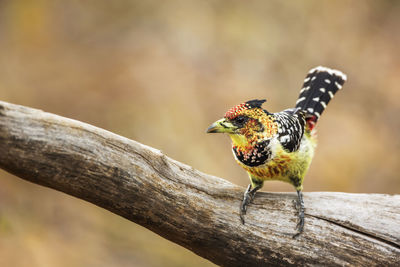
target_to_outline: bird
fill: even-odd
[[[295,238],[303,232],[305,220],[304,215],[305,207],[303,199],[303,181],[311,163],[317,143],[315,127],[325,109],[336,93],[341,89],[347,78],[345,74],[338,70],[319,66],[310,70],[305,78],[298,98],[293,108],[286,109],[280,112],[272,113],[261,107],[267,101],[256,99],[244,102],[233,107],[226,112],[223,118],[216,121],[210,125],[206,131],[208,133],[227,133],[231,139],[233,156],[236,161],[249,175],[250,183],[244,193],[239,212],[241,222],[245,224],[244,216],[249,205],[253,200],[258,190],[262,188],[265,181],[276,180],[286,182],[294,186],[297,193],[296,205],[297,217],[296,233],[292,236]]]

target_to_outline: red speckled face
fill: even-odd
[[[255,99],[256,100],[251,100],[240,104],[234,107],[227,111],[224,117],[225,118],[231,120],[244,113],[244,111],[254,109],[258,109],[262,110],[262,104],[267,101],[265,99],[261,100]]]
[[[230,109],[225,113],[224,118],[231,120],[235,118],[243,112],[243,111],[251,108],[250,105],[245,102],[246,103],[242,103]]]
[[[233,132],[237,137],[242,136],[244,139],[240,142],[250,145],[260,139],[268,138],[276,134],[277,130],[277,126],[271,115],[260,106],[266,101],[264,100],[252,100],[240,104],[235,106],[227,111],[224,118],[235,127]],[[242,141],[246,138],[246,142]]]
[[[250,146],[258,140],[272,137],[277,131],[277,124],[274,120],[272,114],[262,108],[262,104],[267,100],[259,100],[255,99],[237,105],[227,111],[223,118],[213,123],[207,130],[208,133],[225,133],[229,134],[233,141],[233,143],[239,146]]]

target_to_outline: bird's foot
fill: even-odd
[[[247,206],[251,203],[254,198],[256,191],[260,189],[261,187],[262,186],[257,186],[253,188],[252,188],[251,184],[249,184],[244,194],[243,200],[240,207],[240,217],[242,224],[245,224],[244,214],[245,215],[247,210]]]
[[[295,230],[296,228],[297,232],[293,237],[294,238],[298,237],[303,231],[304,229],[304,220],[305,222],[304,215],[305,208],[304,206],[303,197],[301,191],[297,191],[298,197],[295,207],[298,213],[298,220]]]
[[[240,217],[242,224],[245,224],[244,215],[245,215],[247,210],[247,206],[251,201],[250,190],[251,192],[251,185],[249,184],[244,194],[243,200],[240,207]]]
[[[294,209],[297,211],[299,210],[299,207],[298,200],[294,200],[292,201]]]

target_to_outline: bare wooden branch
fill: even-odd
[[[29,181],[58,190],[95,204],[139,224],[213,262],[224,266],[309,265],[400,266],[400,195],[354,194],[320,192],[303,194],[306,205],[306,223],[304,233],[296,239],[291,238],[295,232],[296,218],[293,206],[294,193],[259,193],[248,211],[246,225],[240,223],[238,209],[244,190],[222,179],[202,173],[186,165],[169,158],[157,150],[99,128],[80,122],[26,107],[0,102],[0,167],[13,174]]]

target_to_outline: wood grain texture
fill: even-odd
[[[296,218],[293,202],[296,198],[295,193],[258,193],[246,216],[246,225],[241,225],[239,218],[239,206],[245,190],[220,178],[205,174],[166,156],[160,151],[96,127],[74,120],[37,110],[0,101],[0,167],[23,179],[61,191],[92,203],[139,224],[221,266],[259,266],[274,265],[279,266],[304,265],[355,266],[400,266],[400,195],[362,194],[351,194],[327,192],[303,193],[306,209],[306,221],[304,233],[298,239],[291,239],[295,232]]]

